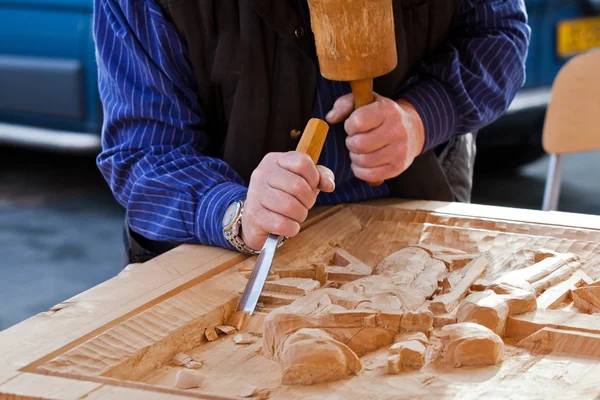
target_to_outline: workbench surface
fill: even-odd
[[[356,377],[343,381],[306,387],[280,386],[281,375],[277,363],[260,354],[260,340],[248,346],[236,346],[227,335],[207,344],[203,334],[207,327],[225,324],[235,309],[246,280],[241,272],[252,268],[255,258],[217,248],[184,245],[134,268],[0,333],[0,398],[107,399],[235,398],[241,386],[249,383],[271,389],[271,398],[441,398],[598,398],[600,394],[600,360],[532,354],[523,349],[507,345],[505,362],[494,367],[453,369],[433,363],[418,372],[388,376],[380,367],[381,351],[362,357],[364,368]],[[486,279],[493,279],[503,271],[521,268],[526,253],[541,247],[579,255],[586,274],[595,279],[600,277],[600,217],[584,215],[449,203],[414,201],[386,201],[359,205],[347,205],[318,210],[304,225],[302,233],[277,251],[274,267],[301,264],[330,247],[342,247],[371,266],[399,248],[416,244],[442,245],[485,254],[491,259]],[[172,383],[176,369],[168,363],[180,351],[202,360],[207,379],[201,390],[177,390]]]

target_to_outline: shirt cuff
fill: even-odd
[[[242,200],[246,198],[248,189],[244,186],[240,184],[232,182],[225,182],[212,187],[209,191],[204,194],[198,204],[196,220],[196,236],[200,243],[235,250],[235,247],[224,237],[222,225],[222,221],[227,207],[234,202]]]
[[[458,122],[457,107],[452,97],[452,94],[449,88],[438,80],[425,78],[417,80],[415,83],[399,93],[398,97],[406,100],[413,105],[421,117],[424,125],[425,139],[423,152],[427,151],[447,141],[453,137]]]

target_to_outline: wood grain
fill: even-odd
[[[185,400],[190,398],[184,395],[178,395],[153,391],[113,386],[103,386],[103,387],[89,394],[85,399],[88,400],[99,400],[103,399],[120,400],[133,400],[137,399],[142,400]]]
[[[507,323],[506,336],[512,339],[519,341],[546,327],[558,329],[570,330],[598,334],[600,334],[600,316],[589,315],[560,310],[538,310],[531,313],[509,317]]]
[[[239,300],[239,291],[245,286],[245,280],[239,273],[230,269],[196,286],[174,296],[65,353],[39,367],[40,371],[114,377],[126,380],[138,380],[149,373],[157,366],[168,362],[174,355],[188,350],[206,341],[204,333],[207,328],[225,324],[235,309]]]
[[[570,278],[562,282],[543,292],[537,299],[538,308],[543,309],[557,309],[564,301],[572,300],[571,291],[582,286],[591,284],[592,282],[591,278],[583,271],[579,270],[574,273]]]
[[[17,399],[21,398],[54,399],[60,400],[69,399],[78,399],[83,397],[101,387],[102,384],[92,382],[80,381],[75,381],[68,379],[58,377],[27,373],[22,373],[0,386],[0,399]]]
[[[600,358],[600,335],[590,333],[550,328],[546,327],[527,337],[518,343],[519,347],[526,348],[534,353],[545,354],[565,355],[573,357],[586,358]]]
[[[118,276],[64,302],[67,306],[59,311],[51,313],[41,313],[0,333],[0,360],[0,381],[22,368],[33,373],[38,366],[106,330],[119,324],[134,315],[157,304],[179,291],[184,290],[227,269],[246,258],[233,252],[215,248],[188,246],[181,246],[171,252],[146,263],[141,268],[137,268]],[[202,257],[198,257],[198,251],[202,252]]]
[[[435,314],[446,314],[452,312],[466,296],[468,291],[472,284],[484,274],[489,263],[485,256],[475,259],[465,266],[466,271],[464,276],[452,291],[437,297],[433,300],[429,307]]]
[[[381,76],[390,72],[395,68],[398,62],[397,58],[392,0],[309,0],[311,26],[314,33],[321,74],[327,79],[339,81],[352,81]]]
[[[312,159],[313,163],[317,164],[324,144],[326,139],[329,128],[328,124],[324,121],[316,118],[311,118],[307,124],[300,140],[297,146],[296,151],[307,154]]]
[[[507,397],[550,398],[558,393],[567,393],[578,398],[597,398],[600,376],[597,363],[588,360],[532,354],[526,350],[507,345],[505,361],[499,366],[474,369],[467,374],[457,372],[436,362],[426,364],[419,373],[387,376],[387,348],[360,357],[365,368],[350,380],[307,388],[282,387],[278,365],[261,354],[262,338],[249,345],[236,345],[232,336],[222,334],[213,343],[198,339],[196,333],[210,325],[221,325],[227,313],[212,319],[206,297],[225,287],[223,300],[232,295],[234,304],[239,293],[229,287],[243,287],[245,279],[238,271],[254,261],[227,251],[199,246],[184,246],[121,275],[64,303],[53,312],[41,314],[0,334],[0,398],[42,398],[38,377],[65,380],[76,389],[78,382],[95,385],[88,398],[143,398],[147,392],[156,399],[174,396],[232,398],[247,384],[270,390],[274,399],[335,398],[369,398],[396,399],[400,393],[408,398],[480,398]],[[334,248],[342,248],[371,268],[384,258],[407,246],[420,246],[432,250],[432,257],[448,253],[441,249],[454,247],[466,254],[480,254],[488,258],[489,266],[483,278],[492,281],[508,272],[535,265],[538,249],[577,254],[583,271],[593,279],[599,276],[600,235],[595,217],[583,218],[553,213],[541,214],[493,208],[422,202],[405,202],[387,207],[372,205],[343,206],[323,214],[298,236],[281,248],[274,262],[278,269],[302,268]],[[509,317],[507,332],[513,329],[521,339],[544,327],[598,334],[599,316],[575,314],[572,309],[539,310],[534,313]],[[75,365],[75,352],[100,341],[124,341],[107,353],[116,355],[115,362],[97,376],[60,371],[66,364],[49,364],[63,356]],[[202,372],[207,374],[206,387],[200,390],[178,391],[172,387],[178,368],[170,364],[170,357],[183,349],[193,358],[203,362]],[[56,376],[45,376],[35,373],[40,365]],[[170,326],[174,335],[159,327]],[[146,338],[132,340],[137,334]],[[152,366],[150,362],[154,357],[158,362]],[[17,387],[5,386],[14,381]],[[235,380],[223,378],[235,375]]]

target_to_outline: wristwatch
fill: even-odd
[[[242,200],[231,203],[226,210],[222,221],[223,233],[225,238],[239,251],[244,254],[251,255],[255,255],[260,253],[260,250],[253,249],[246,245],[240,236],[240,232],[244,205],[244,201]],[[287,238],[282,236],[279,240],[278,247],[282,245]]]
[[[250,255],[254,255],[260,252],[247,246],[241,238],[240,235],[240,231],[243,213],[244,201],[240,201],[236,201],[229,205],[225,212],[222,222],[223,232],[226,239],[239,251],[244,254]]]

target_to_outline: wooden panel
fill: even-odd
[[[228,270],[213,278],[166,300],[48,362],[41,367],[41,371],[49,370],[60,373],[103,376],[137,380],[151,371],[157,365],[166,363],[177,353],[186,351],[205,342],[204,332],[206,328],[225,324],[228,318],[233,312],[239,300],[239,291],[243,289],[246,281],[237,271]]]
[[[504,221],[509,221],[521,223],[530,223],[568,227],[583,230],[581,235],[585,236],[587,232],[584,230],[600,230],[600,216],[553,211],[547,212],[539,210],[521,209],[505,207],[473,204],[457,203],[451,203],[431,201],[419,201],[388,199],[386,200],[379,200],[368,203],[377,206],[383,206],[408,210],[416,210],[427,211],[450,216],[470,217]]]
[[[90,400],[108,399],[115,400],[184,400],[189,399],[189,397],[167,393],[156,392],[154,391],[134,389],[114,386],[105,386],[88,395],[85,399]]]
[[[125,319],[159,303],[175,291],[181,291],[213,276],[246,258],[232,252],[216,248],[189,246],[181,246],[171,252],[146,263],[139,267],[114,278],[64,302],[66,307],[56,312],[41,313],[0,333],[0,360],[0,378],[4,375],[34,363],[30,368],[33,372],[37,365],[65,351],[68,344],[72,347],[94,336],[108,327],[116,326]]]
[[[0,386],[0,399],[36,398],[65,400],[78,399],[101,387],[102,384],[92,382],[72,380],[58,377],[27,373],[23,373]]]
[[[273,398],[318,398],[327,393],[336,398],[397,398],[398,392],[419,397],[459,398],[476,392],[484,398],[500,392],[510,398],[517,384],[523,384],[522,376],[529,376],[536,386],[523,388],[523,393],[533,393],[536,388],[550,395],[569,390],[583,398],[590,397],[595,388],[583,381],[586,373],[593,382],[600,382],[599,372],[576,360],[569,359],[573,366],[564,371],[564,360],[538,356],[507,346],[508,358],[498,367],[469,370],[469,374],[432,363],[418,374],[389,376],[380,364],[386,352],[374,352],[362,358],[365,367],[355,379],[308,388],[281,387],[278,364],[260,354],[261,339],[250,345],[235,345],[232,336],[223,336],[207,344],[202,335],[205,327],[223,324],[234,308],[245,280],[238,270],[248,271],[256,260],[223,250],[199,246],[182,246],[177,249],[110,280],[63,303],[53,311],[40,314],[0,334],[0,382],[12,378],[19,369],[29,372],[42,370],[65,382],[81,382],[96,385],[90,398],[134,398],[143,396],[152,385],[161,385],[160,392],[178,396],[235,397],[242,384],[251,384],[271,390]],[[342,248],[372,268],[384,257],[406,246],[448,246],[473,254],[483,254],[491,261],[484,278],[491,280],[510,271],[532,265],[535,251],[541,248],[579,254],[585,272],[593,278],[600,276],[600,231],[600,220],[553,213],[535,213],[486,207],[423,202],[407,202],[386,207],[357,205],[325,210],[300,234],[278,250],[274,263],[274,270],[303,268],[335,247]],[[172,388],[177,369],[169,364],[169,358],[180,350],[205,363],[201,371],[207,375],[206,385],[198,390],[178,391]],[[554,375],[565,377],[544,386],[545,380]],[[524,223],[516,218],[529,216],[538,223]],[[569,386],[576,382],[581,383],[576,389]]]

